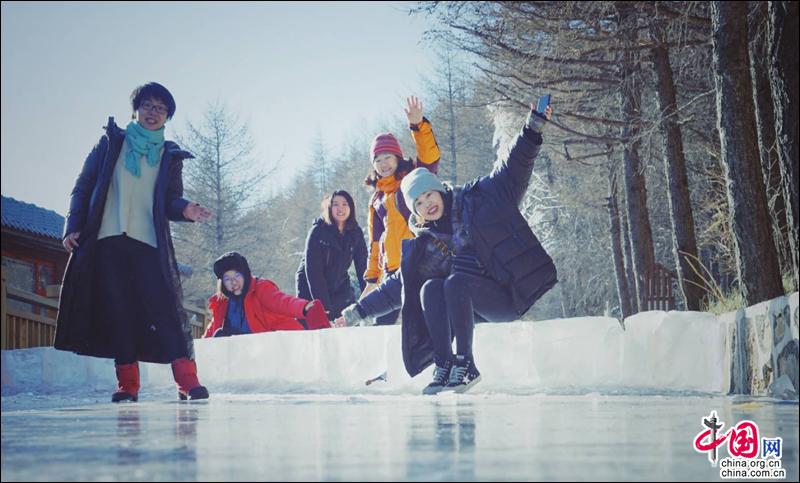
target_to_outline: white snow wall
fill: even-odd
[[[798,292],[721,316],[699,312],[642,312],[624,320],[625,331],[616,318],[590,317],[501,324],[481,324],[476,327],[474,350],[476,363],[483,375],[483,382],[474,389],[478,393],[582,393],[596,391],[615,393],[738,393],[797,399],[798,390]],[[417,394],[430,381],[432,368],[412,380],[406,373],[402,362],[400,326],[391,326],[300,332],[276,332],[227,338],[196,340],[195,347],[200,379],[212,394],[234,392],[374,394]],[[111,392],[116,386],[113,360],[84,357],[50,348],[2,351],[2,395],[21,393],[84,393],[97,390]],[[174,388],[170,365],[141,364],[142,392]],[[387,381],[365,386],[366,380],[387,372]]]

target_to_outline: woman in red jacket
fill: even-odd
[[[310,301],[294,297],[281,292],[277,285],[271,281],[253,277],[246,259],[236,252],[230,252],[219,258],[214,264],[214,272],[218,279],[218,292],[209,299],[209,306],[213,317],[203,337],[217,337],[282,330],[297,330],[331,328],[322,303],[318,300]]]

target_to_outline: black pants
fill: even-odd
[[[455,336],[458,355],[472,355],[473,332],[476,314],[485,321],[496,322],[507,322],[516,320],[519,316],[514,308],[509,291],[490,278],[458,272],[445,279],[436,279],[428,280],[421,289],[421,301],[426,324],[433,343],[436,364],[442,366],[446,360],[452,357],[452,340]]]
[[[181,324],[175,308],[174,295],[163,278],[157,249],[140,241],[122,235],[102,239],[97,242],[97,262],[96,291],[102,316],[110,329],[116,364],[128,364],[144,359],[152,359],[170,361],[188,356],[188,350]]]

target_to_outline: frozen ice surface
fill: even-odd
[[[719,468],[712,467],[705,455],[695,452],[691,442],[702,429],[700,420],[714,409],[727,427],[747,418],[759,425],[760,437],[783,437],[782,465],[787,471],[787,481],[798,481],[798,405],[760,398],[695,396],[587,395],[514,395],[488,394],[428,397],[368,395],[256,395],[214,394],[208,402],[172,402],[173,392],[143,392],[141,403],[117,404],[55,398],[58,407],[8,410],[4,396],[2,418],[2,480],[74,481],[251,480],[568,480],[665,480],[698,481],[719,480]]]
[[[719,470],[693,448],[693,438],[704,429],[700,420],[715,411],[728,428],[747,418],[758,424],[760,437],[783,437],[782,463],[789,481],[798,481],[798,403],[753,396],[726,396],[735,388],[766,395],[775,358],[773,326],[769,321],[770,302],[721,316],[697,312],[645,312],[625,319],[625,328],[614,318],[588,317],[527,323],[485,324],[476,327],[474,350],[484,380],[468,395],[427,397],[418,395],[431,378],[432,368],[411,379],[402,364],[400,326],[275,333],[196,341],[195,347],[200,380],[211,392],[210,402],[177,403],[169,365],[141,364],[142,384],[139,403],[115,405],[108,402],[115,385],[113,362],[45,348],[2,352],[2,480],[76,481],[233,480],[691,480],[720,480]],[[797,340],[798,293],[789,296],[791,323],[783,338]],[[365,387],[365,381],[385,372],[388,379]],[[734,337],[744,326],[748,337]]]

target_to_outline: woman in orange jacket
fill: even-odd
[[[423,117],[422,103],[417,97],[408,97],[405,111],[417,150],[417,160],[405,159],[401,148],[395,136],[390,133],[381,133],[375,137],[371,145],[372,168],[364,183],[376,190],[369,205],[368,219],[369,247],[368,266],[363,278],[368,282],[362,297],[375,288],[382,279],[399,269],[401,254],[401,241],[414,236],[407,223],[411,212],[405,204],[399,188],[403,177],[415,168],[425,167],[436,175],[440,159],[440,151],[433,133],[430,121]],[[396,311],[376,319],[376,325],[390,325],[395,323],[400,311]]]
[[[209,299],[209,307],[213,317],[203,337],[217,337],[284,330],[297,330],[331,328],[325,310],[320,300],[310,301],[294,297],[281,292],[277,285],[269,280],[252,277],[246,258],[235,252],[230,252],[219,258],[214,264],[214,271],[219,280],[218,292]]]

